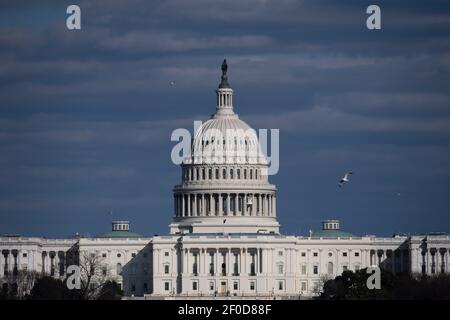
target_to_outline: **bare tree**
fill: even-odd
[[[313,289],[314,294],[318,295],[322,293],[323,289],[324,286],[326,282],[333,279],[333,277],[328,274],[323,274],[321,275],[320,275],[319,279]]]
[[[80,285],[80,293],[81,299],[95,299],[101,291],[102,287],[110,280],[110,271],[107,264],[104,260],[97,252],[92,252],[84,251],[80,253],[79,265],[80,269]]]
[[[28,294],[29,294],[34,285],[35,281],[39,278],[39,274],[34,271],[20,270],[16,271],[18,272],[11,272],[7,275],[0,279],[0,283],[7,285],[7,291],[6,293],[9,298],[18,299],[23,299]]]

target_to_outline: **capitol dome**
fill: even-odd
[[[174,214],[173,221],[170,225],[171,233],[270,233],[279,234],[279,224],[276,219],[276,187],[268,182],[268,162],[262,150],[255,130],[239,118],[233,109],[233,90],[228,83],[226,59],[223,61],[221,81],[216,92],[216,112],[205,122],[195,130],[190,153],[181,164],[182,172],[181,183],[174,187]]]
[[[248,124],[240,119],[233,109],[232,99],[233,91],[229,85],[226,72],[226,61],[224,61],[222,79],[217,90],[217,101],[216,112],[204,123],[197,129],[195,133],[190,156],[184,161],[187,163],[242,163],[267,164],[267,160],[263,153],[255,130],[251,128]]]

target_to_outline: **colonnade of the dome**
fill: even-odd
[[[267,182],[267,175],[263,174],[268,170],[264,167],[233,165],[219,165],[217,166],[184,166],[182,170],[182,180],[183,184],[189,183],[214,182],[221,183],[219,182],[242,183],[262,183]]]
[[[184,193],[174,193],[174,215],[177,217],[188,217],[227,216],[249,216],[272,217],[276,217],[276,199],[275,192],[268,193],[230,192],[184,192]]]

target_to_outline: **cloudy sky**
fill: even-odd
[[[95,235],[109,230],[111,218],[130,219],[132,229],[145,235],[166,234],[173,210],[172,187],[181,180],[180,169],[170,161],[171,133],[176,128],[192,128],[193,120],[206,120],[215,110],[215,90],[219,82],[221,61],[226,57],[229,63],[229,80],[235,91],[234,105],[241,118],[256,128],[280,128],[280,172],[270,180],[278,186],[278,215],[284,234],[307,234],[308,230],[320,228],[320,220],[328,218],[339,218],[344,229],[357,234],[419,233],[450,230],[450,3],[446,1],[376,1],[382,11],[382,31],[369,31],[366,27],[366,9],[371,1],[219,0],[38,1],[2,0],[0,6],[0,233],[65,237],[76,233]],[[74,2],[82,8],[82,30],[69,32],[66,27],[66,7]],[[355,171],[351,183],[342,188],[336,187],[340,176],[347,170]]]

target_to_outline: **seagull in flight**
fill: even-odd
[[[342,187],[344,183],[350,182],[349,181],[349,176],[353,174],[353,172],[348,172],[346,173],[345,173],[344,177],[342,177],[339,183],[339,187]]]
[[[175,85],[175,81],[170,81],[170,85],[173,86]]]

